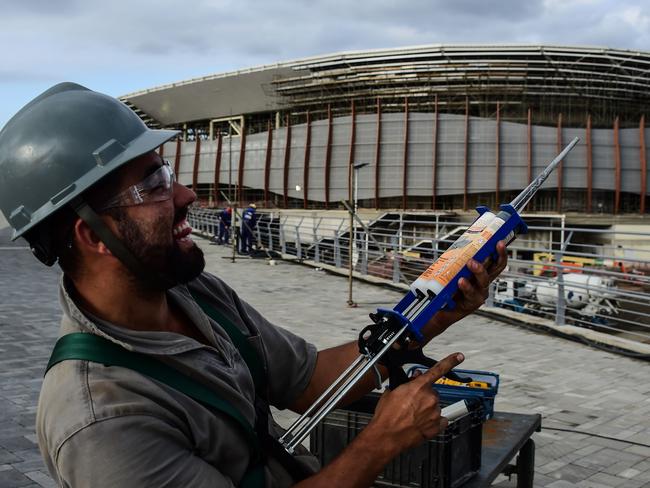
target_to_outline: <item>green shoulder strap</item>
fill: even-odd
[[[191,292],[192,296],[196,302],[202,309],[204,313],[217,322],[227,334],[239,352],[246,364],[252,376],[255,385],[256,391],[266,397],[266,376],[262,361],[258,353],[248,341],[246,335],[226,316],[210,304],[202,297],[195,293]]]
[[[237,409],[210,389],[173,368],[147,355],[129,351],[108,340],[93,334],[81,333],[72,333],[59,338],[55,346],[46,369],[46,374],[53,365],[65,360],[84,360],[131,369],[167,385],[179,391],[229,417],[239,426],[247,441],[251,452],[251,462],[240,484],[241,488],[252,488],[263,487],[265,482],[263,449],[253,428]]]
[[[247,336],[226,316],[220,310],[213,306],[204,298],[197,294],[191,292],[192,296],[205,313],[216,322],[226,332],[245,362],[254,381],[256,392],[256,400],[257,420],[256,429],[267,454],[275,459],[293,478],[296,483],[314,474],[309,469],[302,465],[292,456],[284,448],[268,431],[268,421],[267,378],[263,364],[259,354],[248,341]]]

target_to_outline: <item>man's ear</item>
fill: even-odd
[[[78,244],[80,248],[86,252],[99,254],[102,255],[112,255],[111,251],[106,246],[92,229],[88,225],[85,221],[80,218],[76,220],[76,221],[73,227],[73,238]]]

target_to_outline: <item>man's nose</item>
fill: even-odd
[[[185,207],[191,205],[198,198],[195,192],[189,188],[177,182],[174,182],[174,193],[173,195],[175,207]]]

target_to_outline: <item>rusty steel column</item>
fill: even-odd
[[[219,185],[220,187],[220,177],[222,149],[222,135],[220,131],[217,137],[217,149],[216,151],[215,162],[213,196],[215,203],[219,207],[218,203],[220,200]]]
[[[496,188],[496,205],[500,204],[500,104],[501,103],[497,102],[496,111],[496,142],[495,140],[496,148],[495,160],[496,182],[495,184]]]
[[[464,146],[464,175],[463,206],[463,210],[466,211],[468,210],[468,183],[469,143],[469,101],[467,96],[465,99],[465,123]]]
[[[238,172],[238,188],[236,192],[238,196],[237,200],[240,202],[241,206],[243,205],[243,194],[244,172],[245,160],[246,138],[246,131],[242,126],[242,131],[240,143],[239,165]]]
[[[174,171],[176,175],[177,179],[179,176],[180,167],[181,149],[181,138],[177,136],[176,145],[176,150],[174,166]]]
[[[615,191],[614,214],[618,214],[620,209],[621,179],[621,163],[620,148],[619,125],[619,118],[617,115],[614,122],[614,131],[613,135],[614,139],[614,148],[615,170]]]
[[[283,202],[284,208],[288,208],[288,181],[290,160],[291,146],[291,124],[289,114],[286,114],[286,123],[287,131],[285,147],[284,160],[283,185]]]
[[[377,99],[377,130],[376,134],[375,157],[375,208],[379,210],[379,199],[380,191],[379,193],[380,183],[380,175],[381,137],[381,101],[379,97]]]
[[[325,170],[325,205],[326,209],[329,208],[330,200],[329,201],[330,189],[330,175],[331,153],[333,126],[331,107],[328,103],[328,130],[326,146],[325,159],[324,172]]]
[[[640,197],[640,213],[645,215],[645,204],[647,188],[647,158],[646,154],[645,131],[645,115],[642,115],[640,121],[640,166],[641,174]]]
[[[356,120],[355,103],[353,99],[351,102],[351,122],[350,145],[349,149],[348,172],[348,201],[352,203],[353,197],[353,192],[352,177],[355,153],[356,131]]]
[[[592,145],[592,136],[591,132],[592,126],[592,121],[591,116],[589,113],[587,119],[586,134],[587,156],[587,199],[586,212],[591,214],[592,210],[592,202],[593,180],[593,168]]]
[[[436,93],[434,100],[434,116],[432,150],[432,208],[434,211],[436,207],[437,185],[437,151],[438,129],[439,118],[438,113],[438,96]]]
[[[527,139],[528,143],[527,148],[527,159],[528,181],[529,185],[532,181],[532,121],[532,111],[530,107],[528,108],[527,125]]]
[[[307,209],[308,207],[309,174],[310,159],[311,141],[311,120],[309,111],[307,111],[306,117],[307,115],[306,139],[305,144],[304,165],[303,188],[303,208]]]
[[[406,96],[404,99],[404,134],[403,157],[403,174],[402,197],[402,209],[405,210],[407,209],[408,178],[408,152],[409,130],[409,108],[408,99]]]
[[[201,142],[200,137],[197,136],[196,139],[195,149],[192,178],[192,190],[198,195],[198,172],[199,166],[200,152]]]
[[[557,167],[557,212],[561,214],[562,206],[563,175],[563,160]],[[559,113],[558,116],[557,128],[556,145],[558,154],[562,149],[562,113]]]
[[[269,192],[270,170],[272,154],[273,136],[273,125],[270,119],[268,122],[267,141],[265,157],[264,184],[264,194],[265,206],[268,207],[269,205]]]
[[[158,149],[158,153],[161,159],[164,159],[164,144],[166,143],[164,143],[160,145]]]

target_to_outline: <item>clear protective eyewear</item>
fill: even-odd
[[[173,185],[175,180],[175,176],[168,160],[164,160],[162,165],[151,174],[138,183],[129,187],[110,199],[96,211],[101,212],[111,208],[140,205],[146,203],[165,201],[171,198],[173,194]]]

